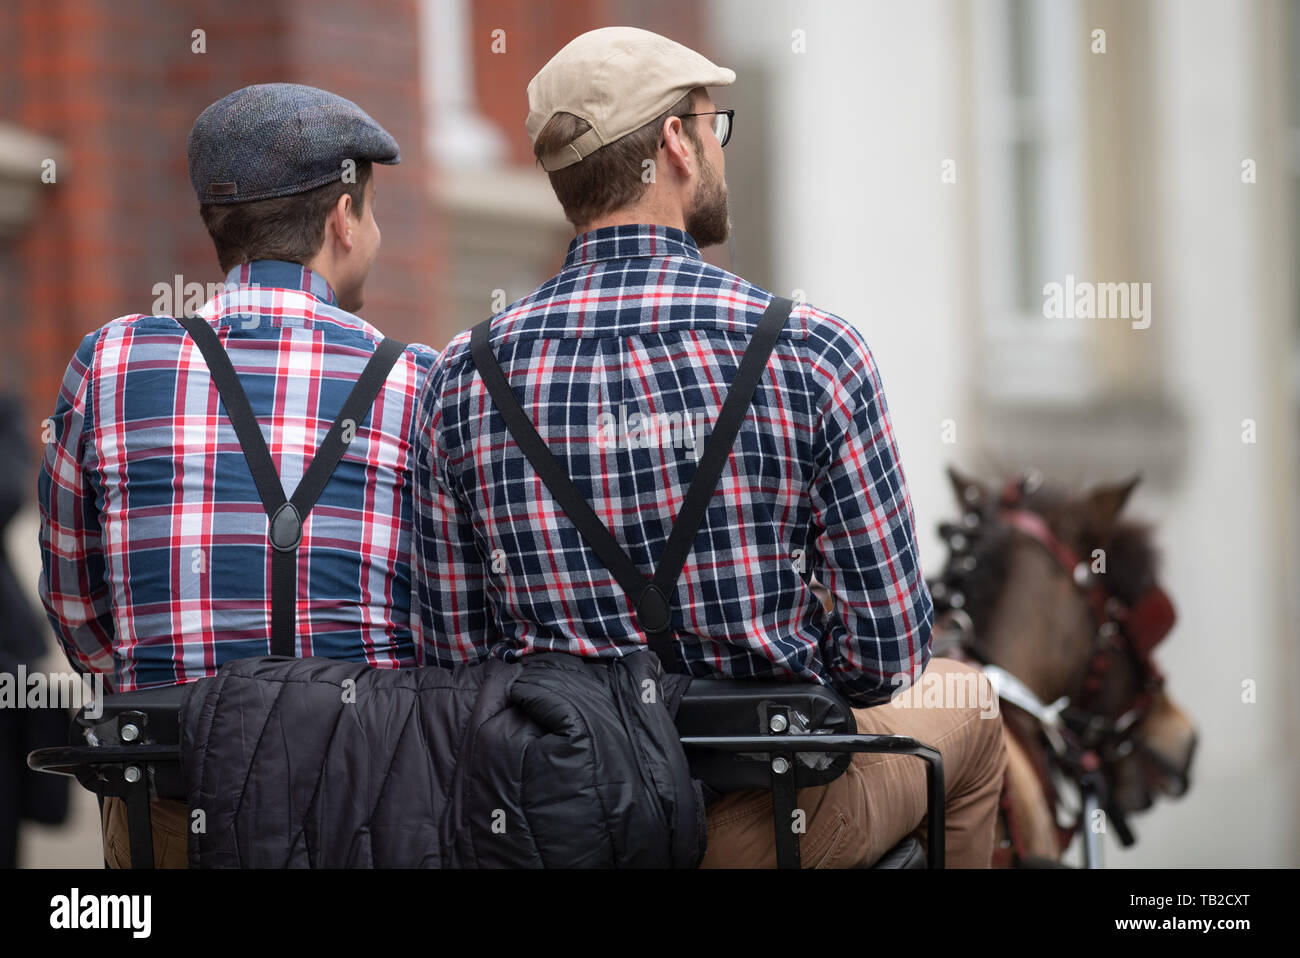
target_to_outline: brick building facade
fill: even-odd
[[[431,326],[431,306],[438,298],[438,233],[429,196],[420,99],[417,0],[388,0],[359,4],[328,0],[232,0],[167,4],[127,0],[11,0],[0,13],[0,121],[50,139],[58,148],[55,183],[41,183],[39,168],[29,174],[37,196],[31,217],[0,243],[0,385],[25,399],[35,436],[52,403],[65,365],[82,336],[118,314],[152,311],[157,282],[172,284],[176,275],[204,285],[224,279],[200,218],[186,169],[185,140],[195,117],[208,103],[245,84],[274,81],[300,82],[332,89],[362,105],[399,140],[404,161],[397,167],[377,167],[378,213],[384,244],[369,286],[364,316],[392,336],[430,341],[440,337]],[[202,30],[203,52],[196,52],[195,30]]]
[[[629,23],[695,43],[703,29],[698,5],[684,0],[570,0],[556,4],[514,0],[423,0],[459,6],[472,109],[499,134],[505,150],[478,176],[497,208],[480,208],[453,176],[439,188],[427,130],[431,110],[426,58],[432,56],[422,0],[192,0],[164,3],[145,0],[9,0],[0,11],[0,189],[23,194],[26,211],[0,226],[0,390],[23,397],[36,443],[70,355],[84,335],[119,314],[154,311],[156,283],[216,283],[222,279],[188,179],[184,142],[195,117],[208,104],[244,84],[278,81],[301,82],[333,90],[360,104],[399,139],[403,163],[376,169],[382,248],[368,286],[363,316],[390,335],[439,347],[485,309],[493,286],[516,287],[544,277],[562,259],[564,235],[557,203],[547,232],[535,234],[517,228],[509,185],[536,180],[518,205],[550,212],[553,199],[533,160],[524,128],[527,81],[570,38],[596,26]],[[503,246],[505,239],[539,250],[522,270]],[[26,149],[6,156],[6,131],[25,140]],[[43,161],[54,159],[54,182],[42,182]],[[470,244],[456,242],[481,224],[489,226]],[[509,272],[512,284],[477,277]]]

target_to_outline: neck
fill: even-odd
[[[333,260],[322,251],[303,265],[324,279],[337,294],[339,288],[337,267]]]
[[[684,230],[685,224],[681,209],[671,209],[659,204],[646,204],[642,203],[622,208],[575,227],[576,233],[580,234],[605,227],[636,225],[652,225]]]

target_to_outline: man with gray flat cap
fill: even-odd
[[[66,372],[39,481],[42,601],[72,665],[82,673],[101,673],[110,693],[184,684],[212,675],[228,660],[266,655],[321,656],[395,669],[421,664],[410,587],[412,448],[417,396],[437,354],[426,346],[398,344],[355,314],[381,240],[375,216],[374,164],[399,163],[398,142],[355,103],[326,91],[287,82],[238,89],[202,111],[188,137],[189,174],[227,284],[191,316],[125,315],[86,335]],[[153,802],[155,862],[181,868],[188,862],[185,803]],[[105,860],[112,866],[129,864],[124,804],[110,797],[104,803]]]
[[[946,774],[946,861],[955,867],[989,867],[1005,754],[1000,718],[981,720],[976,695],[945,707],[883,707],[926,670],[989,683],[966,666],[929,655],[933,608],[920,565],[913,514],[879,372],[862,335],[848,322],[805,303],[793,304],[701,259],[700,247],[726,241],[730,228],[723,156],[736,117],[709,93],[734,82],[735,74],[668,38],[630,27],[585,32],[560,50],[529,82],[527,128],[537,158],[576,233],[561,270],[530,294],[448,344],[421,398],[417,462],[416,579],[430,660],[444,665],[552,651],[609,661],[651,649],[667,671],[699,676],[827,684],[850,700],[861,732],[904,733],[941,750]],[[905,756],[855,755],[848,771],[829,785],[798,793],[808,826],[801,845],[804,866],[851,867],[872,863],[909,833],[923,838],[926,794],[924,763]],[[710,796],[704,866],[769,866],[776,863],[770,796],[765,790]],[[823,582],[835,601],[828,614],[813,588]]]

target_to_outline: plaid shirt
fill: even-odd
[[[129,314],[85,337],[64,376],[38,485],[43,569],[39,592],[73,668],[103,673],[114,691],[183,683],[213,674],[225,660],[269,653],[270,571],[267,518],[235,434],[198,348],[174,318]],[[299,557],[296,612],[299,652],[387,667],[416,665],[410,593],[412,431],[420,389],[437,353],[414,345],[403,353],[305,525]],[[285,490],[292,492],[383,334],[340,308],[325,279],[296,264],[263,260],[231,270],[225,289],[199,310],[217,329],[262,428]]]
[[[862,337],[843,320],[804,304],[796,305],[773,354],[679,581],[673,613],[679,653],[692,676],[795,679],[832,685],[858,706],[877,704],[912,682],[928,662],[933,606],[922,577],[911,507],[877,369]],[[554,454],[639,568],[648,575],[659,559],[713,421],[771,294],[703,261],[689,234],[653,225],[603,228],[574,238],[561,273],[493,319],[491,344],[521,403]],[[444,665],[550,649],[599,658],[624,655],[645,645],[630,602],[557,505],[507,432],[471,361],[467,331],[453,339],[430,375],[421,401],[416,472],[416,578],[428,656]],[[822,581],[836,598],[837,612],[827,616],[808,579]]]

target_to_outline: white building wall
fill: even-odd
[[[1132,820],[1140,841],[1132,850],[1106,849],[1111,866],[1272,866],[1300,864],[1296,790],[1300,775],[1297,714],[1296,593],[1297,406],[1285,383],[1292,352],[1290,282],[1296,253],[1282,211],[1291,208],[1279,135],[1284,72],[1279,4],[1271,0],[1242,4],[1216,0],[1153,0],[1149,9],[1158,193],[1140,200],[1155,220],[1156,263],[1153,323],[1160,323],[1170,400],[1188,421],[1187,457],[1169,492],[1142,488],[1131,511],[1153,522],[1165,561],[1163,579],[1179,610],[1179,624],[1158,653],[1173,692],[1201,729],[1192,790]],[[713,36],[724,52],[765,63],[773,96],[768,123],[785,134],[771,141],[775,274],[816,304],[848,318],[864,332],[881,368],[918,519],[925,568],[936,572],[944,557],[933,527],[955,513],[942,469],[951,460],[991,472],[969,410],[976,395],[974,259],[978,232],[968,190],[941,183],[940,163],[954,158],[959,184],[971,177],[968,79],[971,27],[980,3],[715,0]],[[1241,160],[1262,154],[1259,184],[1241,184]],[[956,420],[958,443],[945,446],[939,432],[944,419]],[[1242,444],[1242,419],[1256,419],[1259,442]],[[1245,680],[1257,682],[1256,703],[1241,702]],[[806,53],[792,52],[795,30],[803,30]]]
[[[1164,578],[1179,608],[1179,624],[1159,654],[1172,683],[1201,730],[1193,784],[1187,796],[1135,821],[1140,843],[1133,850],[1110,855],[1113,865],[1293,866],[1300,862],[1297,828],[1296,660],[1294,508],[1300,485],[1294,470],[1295,410],[1284,386],[1290,354],[1291,278],[1295,258],[1276,210],[1289,208],[1284,165],[1275,161],[1282,117],[1277,105],[1283,80],[1280,58],[1259,55],[1281,36],[1276,4],[1196,0],[1160,0],[1151,5],[1152,73],[1160,175],[1151,205],[1160,249],[1154,322],[1164,323],[1168,381],[1190,424],[1188,455],[1179,485],[1160,511],[1159,539],[1166,557]],[[1244,185],[1240,172],[1245,157],[1258,160],[1259,182]],[[1257,443],[1242,443],[1243,419],[1257,423]],[[1242,702],[1242,682],[1256,683],[1255,704]]]
[[[760,57],[770,70],[771,128],[783,133],[772,141],[775,274],[788,284],[781,293],[802,289],[811,303],[846,318],[863,332],[880,369],[916,514],[925,570],[937,572],[944,558],[934,526],[956,512],[942,470],[958,450],[941,442],[941,421],[953,418],[959,447],[974,441],[964,383],[971,298],[964,289],[966,265],[961,240],[964,190],[941,182],[941,162],[956,159],[958,179],[970,175],[963,158],[954,59],[961,56],[954,29],[960,20],[958,7],[942,3],[782,2],[778,0],[721,0],[715,4],[714,40],[739,58]],[[744,155],[733,154],[727,164],[745,163]],[[793,52],[801,38],[807,52]]]

